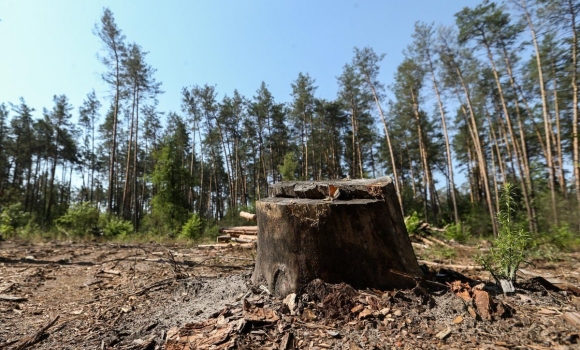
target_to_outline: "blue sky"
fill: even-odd
[[[378,53],[387,53],[381,68],[381,77],[386,86],[390,84],[396,67],[402,60],[402,51],[411,41],[414,23],[418,21],[453,24],[453,14],[465,6],[476,6],[480,0],[384,0],[380,1],[276,0],[137,1],[67,0],[0,0],[0,102],[17,102],[21,95],[40,114],[43,107],[51,108],[53,94],[67,94],[76,111],[88,92],[94,88],[99,98],[104,99],[110,94],[99,78],[104,68],[95,57],[102,45],[92,31],[106,6],[113,11],[118,25],[130,42],[135,42],[149,52],[148,63],[157,69],[156,78],[163,83],[159,109],[163,111],[180,111],[180,92],[183,87],[198,84],[215,84],[220,94],[231,94],[235,88],[248,97],[252,96],[264,80],[278,102],[290,101],[291,83],[300,72],[308,72],[316,81],[318,97],[331,99],[336,97],[337,88],[336,77],[341,74],[343,65],[351,60],[353,47],[371,46]]]

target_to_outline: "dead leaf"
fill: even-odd
[[[362,320],[368,318],[372,316],[372,310],[365,308],[364,310],[360,312],[358,318]]]
[[[290,312],[291,315],[295,315],[296,313],[297,304],[296,303],[296,294],[294,293],[290,293],[292,294],[287,295],[283,302],[288,308]]]
[[[302,315],[302,319],[307,321],[316,320],[317,317],[313,311],[308,308],[305,308],[303,311]]]
[[[459,297],[468,302],[471,302],[472,298],[470,293],[471,289],[471,288],[468,283],[462,283],[462,282],[458,280],[453,282],[449,285],[452,292]]]
[[[277,321],[280,319],[275,311],[268,308],[264,308],[256,307],[256,308],[244,311],[243,314],[244,319],[249,322],[265,322],[272,323]]]

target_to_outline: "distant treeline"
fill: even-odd
[[[268,184],[284,180],[307,180],[393,176],[406,214],[416,213],[433,224],[462,223],[476,233],[497,233],[496,213],[500,210],[499,191],[504,182],[517,185],[520,223],[533,234],[567,227],[577,232],[580,215],[580,169],[578,127],[578,41],[580,2],[571,0],[515,0],[502,4],[487,1],[457,13],[455,27],[418,23],[389,89],[378,78],[383,55],[368,47],[354,50],[352,61],[345,64],[337,79],[339,91],[334,101],[318,98],[315,78],[301,72],[292,84],[292,101],[277,101],[264,82],[250,98],[233,90],[220,100],[214,85],[183,87],[180,111],[165,113],[157,109],[157,97],[163,92],[142,46],[128,42],[107,8],[94,31],[103,42],[99,57],[104,67],[102,78],[110,88],[109,99],[89,92],[83,104],[75,110],[65,95],[54,96],[54,106],[37,111],[22,100],[0,104],[0,205],[3,209],[17,202],[35,223],[49,226],[74,204],[89,203],[114,216],[130,221],[136,231],[177,231],[193,214],[209,223],[222,219],[266,196]],[[457,184],[457,170],[467,182]]]

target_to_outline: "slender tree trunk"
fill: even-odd
[[[560,191],[563,195],[566,200],[567,198],[566,181],[565,179],[563,157],[562,146],[561,134],[560,117],[559,103],[557,90],[558,86],[557,83],[557,79],[554,61],[552,59],[553,86],[554,104],[554,113],[556,125],[555,143],[557,155],[558,163],[558,180],[560,187]]]
[[[109,169],[109,181],[107,212],[112,215],[113,205],[113,200],[115,185],[115,168],[117,141],[118,112],[119,108],[120,90],[120,59],[116,50],[115,51],[115,55],[116,65],[115,69],[116,73],[115,78],[115,86],[116,90],[115,94],[113,122],[112,139],[110,154]]]
[[[572,76],[573,106],[572,105],[573,115],[572,129],[573,139],[573,163],[575,182],[576,196],[578,204],[578,210],[580,213],[580,162],[579,147],[578,124],[579,120],[578,101],[578,85],[577,81],[578,73],[578,40],[576,22],[576,15],[574,11],[574,1],[568,0],[567,3],[569,7],[571,19],[572,43]]]
[[[529,13],[527,9],[526,0],[521,0],[521,4],[530,30],[534,46],[540,89],[542,105],[542,112],[544,120],[545,135],[546,143],[547,161],[552,209],[552,213],[554,217],[554,223],[558,226],[558,216],[556,204],[555,185],[554,168],[552,156],[552,146],[550,138],[549,122],[548,121],[549,117],[547,103],[547,99],[544,82],[542,65],[536,31]]]
[[[436,94],[439,111],[440,112],[444,138],[445,142],[447,161],[449,176],[450,188],[451,188],[450,192],[454,213],[454,218],[456,223],[460,222],[457,206],[456,196],[455,191],[454,174],[451,150],[447,128],[445,112],[442,101],[437,80],[435,76],[435,71],[432,60],[430,51],[428,50],[426,52],[434,90]]]
[[[529,157],[527,151],[527,145],[525,137],[525,131],[522,120],[518,98],[518,91],[512,70],[507,50],[504,44],[502,42],[502,51],[511,87],[515,97],[514,100],[516,116],[518,125],[520,146],[523,169],[523,175],[524,185],[527,189],[529,201],[529,211],[532,213],[529,222],[530,233],[537,233],[536,215],[533,203],[534,194],[532,181],[529,164]],[[540,144],[542,140],[540,136]],[[524,96],[521,97],[525,100]],[[514,142],[518,142],[515,139]]]
[[[434,214],[434,219],[437,223],[437,215],[438,209],[436,205],[434,184],[433,181],[431,170],[427,156],[426,143],[424,135],[421,124],[421,119],[419,113],[418,102],[414,92],[411,88],[409,92],[410,93],[412,100],[414,115],[417,125],[417,131],[419,143],[420,156],[424,174],[425,180],[425,193],[429,192],[429,201],[431,206],[431,210]],[[425,197],[425,201],[427,202],[427,197]],[[426,219],[429,219],[428,216],[425,216]]]
[[[55,147],[55,151],[53,163],[52,163],[50,179],[47,200],[46,213],[45,217],[47,221],[50,219],[51,207],[52,207],[53,199],[53,194],[54,184],[56,169],[58,161],[58,147]],[[57,134],[55,141],[55,145],[58,145],[58,131]]]
[[[367,73],[366,79],[372,91],[375,102],[383,123],[384,130],[388,148],[391,160],[391,164],[393,171],[394,178],[393,180],[401,208],[401,212],[402,212],[404,216],[404,210],[399,185],[399,179],[395,162],[395,159],[386,121],[375,87],[372,83],[368,74]]]
[[[470,93],[461,71],[454,61],[455,71],[465,95],[466,99],[471,127],[469,128],[472,139],[474,143],[474,147],[477,155],[478,165],[485,194],[486,201],[492,225],[494,236],[498,236],[497,219],[496,221],[495,211],[493,207],[493,202],[489,186],[488,173],[485,156],[481,144],[475,115],[471,101]]]
[[[134,148],[133,171],[133,206],[132,217],[134,229],[137,233],[139,230],[139,217],[138,194],[138,183],[137,179],[138,159],[138,147],[139,115],[139,91],[136,91],[136,99],[135,122],[135,137]]]

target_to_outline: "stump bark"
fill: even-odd
[[[384,289],[412,287],[416,285],[414,277],[422,277],[406,228],[391,178],[385,177],[380,179],[325,182],[282,182],[270,186],[270,197],[257,202],[256,209],[258,228],[258,243],[256,263],[252,278],[253,283],[266,285],[273,294],[282,297],[298,291],[300,287],[317,278],[330,283],[346,282],[356,288],[373,288]]]

